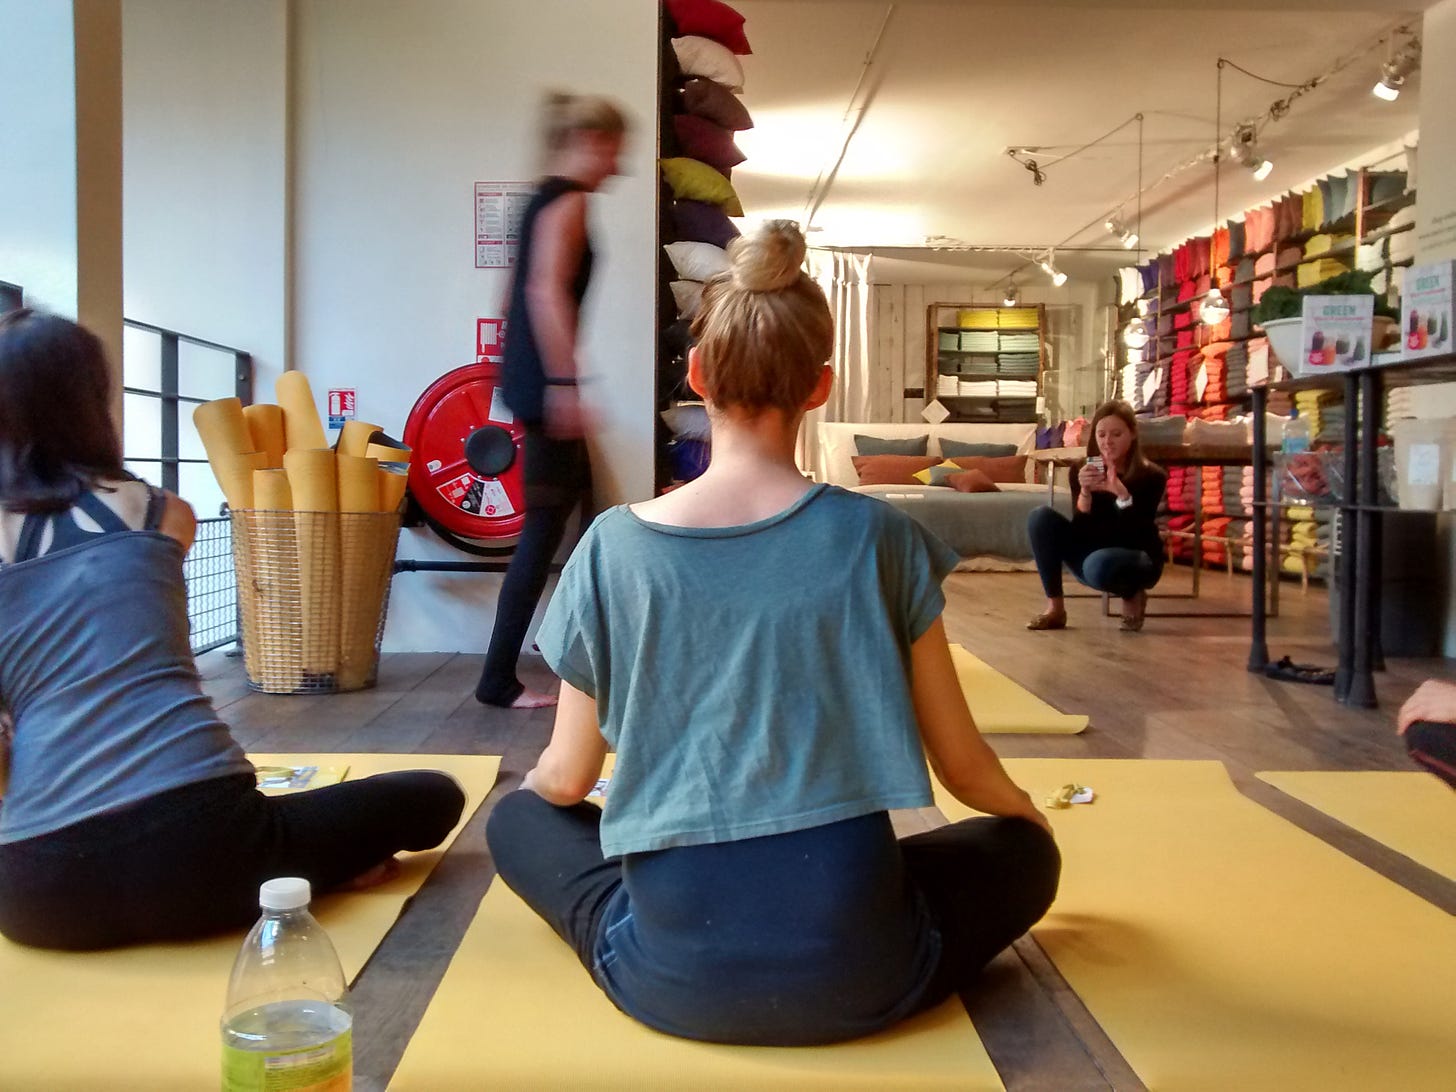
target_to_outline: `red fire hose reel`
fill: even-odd
[[[413,406],[405,426],[404,442],[413,449],[409,473],[409,490],[427,523],[448,543],[473,554],[492,555],[511,553],[524,522],[523,447],[525,432],[505,403],[501,392],[499,368],[492,363],[477,363],[454,369],[431,384]]]

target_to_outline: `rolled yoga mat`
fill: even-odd
[[[961,646],[951,644],[951,654],[962,689],[978,729],[985,734],[1078,734],[1088,726],[1089,718],[1085,715],[1064,714],[974,656]]]
[[[291,451],[324,448],[328,446],[325,434],[308,379],[301,371],[291,370],[281,374],[276,383],[277,401],[283,411],[287,449]]]
[[[367,455],[371,439],[375,434],[381,431],[380,426],[366,422],[353,420],[344,422],[337,444],[337,454],[362,457]]]
[[[337,683],[341,690],[360,689],[372,681],[377,663],[376,646],[391,575],[399,522],[395,514],[381,511],[379,468],[376,459],[340,454],[336,456],[339,482],[339,524],[341,573],[340,658]]]
[[[411,461],[412,449],[398,441],[394,441],[381,434],[374,437],[363,453],[369,457],[375,458],[381,462],[402,463],[407,464]]]
[[[302,653],[302,666],[307,675],[335,676],[339,664],[341,583],[337,469],[335,453],[327,449],[290,450],[284,455],[293,501],[299,577]]]
[[[297,543],[291,492],[286,471],[279,469],[254,471],[254,510],[234,515],[233,535],[240,577],[238,584],[245,664],[250,683],[267,693],[294,693],[302,683],[302,630]]]
[[[390,512],[397,511],[406,493],[408,483],[407,464],[396,463],[388,466],[381,464],[378,472],[381,510]]]
[[[1064,857],[1060,893],[1050,913],[1032,934],[1143,1082],[1151,1089],[1352,1089],[1432,1089],[1449,1087],[1456,1040],[1456,919],[1243,796],[1218,762],[1139,760],[1011,759],[1004,766],[1039,804],[1066,783],[1086,784],[1098,794],[1092,804],[1048,811]],[[937,804],[953,820],[974,814],[937,786]]]
[[[1456,881],[1456,793],[1429,773],[1392,771],[1322,772],[1268,772],[1256,774],[1259,779],[1450,880]]]
[[[193,420],[216,479],[231,509],[238,510],[252,507],[252,471],[266,466],[266,456],[258,453],[240,401],[235,397],[211,401],[197,406],[193,413]]]
[[[252,405],[243,408],[243,413],[248,425],[253,443],[252,450],[261,451],[267,456],[267,469],[280,469],[283,465],[282,458],[286,448],[286,440],[283,411],[280,406],[265,403]]]
[[[644,1089],[954,1089],[1001,1089],[1003,1085],[958,998],[873,1037],[825,1047],[759,1048],[700,1043],[674,1038],[644,1027],[616,1009],[594,983],[571,949],[497,877],[493,882],[388,1087],[399,1092],[486,1087]]]
[[[209,940],[80,953],[42,951],[0,941],[0,1087],[18,1089],[188,1090],[218,1088],[220,1069],[219,1021],[229,972],[246,930]],[[349,765],[349,780],[395,770],[438,769],[457,777],[469,798],[460,823],[440,849],[403,856],[400,876],[365,891],[317,895],[311,908],[335,944],[349,980],[357,975],[497,779],[501,759],[493,756],[336,754],[250,755],[255,765]],[[158,1029],[165,1029],[165,1049],[158,1049]]]

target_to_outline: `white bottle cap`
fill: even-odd
[[[284,877],[266,881],[260,886],[259,900],[261,908],[268,910],[293,910],[308,906],[311,898],[311,887],[308,880],[296,877]]]

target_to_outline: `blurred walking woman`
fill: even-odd
[[[484,704],[513,708],[532,708],[555,704],[555,696],[527,691],[516,675],[519,653],[573,509],[590,498],[591,474],[586,438],[587,422],[579,396],[578,346],[580,309],[592,277],[594,256],[587,225],[587,196],[618,172],[618,162],[628,125],[619,107],[601,97],[550,94],[545,104],[545,173],[527,207],[521,227],[519,257],[508,304],[502,387],[506,402],[525,428],[524,471],[526,513],[522,532],[500,590],[494,626],[476,696]]]

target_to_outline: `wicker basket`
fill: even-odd
[[[399,513],[358,513],[246,510],[232,512],[234,559],[238,583],[246,673],[252,689],[275,694],[328,693],[363,689],[375,685],[400,521]]]

